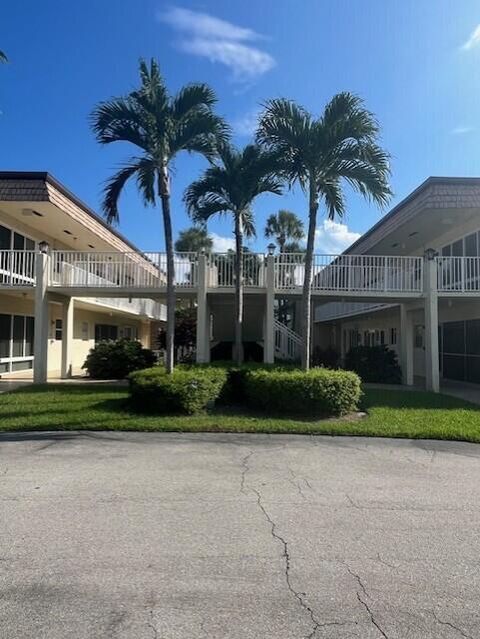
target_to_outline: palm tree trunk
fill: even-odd
[[[162,204],[166,253],[167,257],[167,316],[166,339],[166,373],[173,373],[174,363],[174,344],[175,322],[175,301],[174,278],[174,250],[172,232],[170,205],[170,194],[168,170],[165,166],[159,179],[159,192]]]
[[[305,260],[305,270],[302,299],[302,351],[301,364],[303,370],[308,371],[310,367],[310,343],[311,321],[311,292],[315,235],[317,214],[318,210],[318,195],[314,180],[310,179],[309,200],[309,222]]]
[[[236,365],[240,365],[243,361],[243,272],[243,232],[240,214],[236,212],[235,217],[235,239],[236,249],[235,272],[235,340],[234,344]]]

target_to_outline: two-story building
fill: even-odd
[[[152,336],[160,322],[165,319],[165,307],[155,299],[102,296],[103,288],[107,289],[112,280],[111,263],[130,254],[137,256],[138,268],[147,272],[151,265],[131,242],[109,226],[94,212],[48,173],[32,172],[0,172],[0,376],[27,376],[34,367],[35,338],[38,342],[38,309],[36,273],[36,262],[42,248],[56,256],[50,262],[45,278],[49,278],[50,283],[68,281],[72,284],[85,278],[85,283],[96,284],[90,297],[75,298],[50,291],[46,301],[47,316],[43,326],[45,366],[49,376],[68,376],[73,373],[79,373],[89,351],[98,340],[124,337],[139,339],[145,346],[152,346]],[[102,263],[86,258],[90,263],[82,259],[82,254],[97,252],[102,255]],[[63,257],[73,253],[77,256],[74,265],[64,266]]]
[[[362,291],[357,295],[329,300],[317,305],[315,312],[315,343],[322,346],[334,346],[343,356],[351,346],[383,344],[397,351],[402,368],[404,383],[425,382],[428,387],[437,390],[441,378],[480,383],[480,179],[430,177],[346,250],[342,259],[355,270],[356,255],[371,260],[385,256],[398,256],[423,260],[416,263],[412,275],[421,285],[421,295],[415,298],[394,299],[390,298],[366,300]],[[390,290],[399,272],[386,275],[382,281]],[[405,282],[398,280],[398,292],[405,288]]]

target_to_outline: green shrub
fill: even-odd
[[[265,370],[251,371],[246,375],[245,381],[247,401],[249,406],[271,412],[275,414],[289,413],[319,416],[341,415],[356,409],[361,396],[361,383],[359,378],[354,372],[316,368],[308,372],[298,371]]]
[[[137,408],[161,414],[180,413],[192,414],[200,412],[217,399],[227,380],[227,374],[225,370],[220,368],[200,367],[189,367],[176,368],[172,374],[167,375],[163,368],[156,367],[135,372],[129,376],[130,388],[130,394],[133,405]]]
[[[340,354],[334,348],[330,347],[323,349],[317,345],[312,352],[311,362],[313,367],[323,367],[331,369],[335,369],[338,368],[340,360]]]
[[[358,346],[351,349],[347,354],[345,360],[345,368],[355,372],[359,375],[363,382],[370,383],[386,383],[397,384],[401,383],[402,375],[395,351],[389,349],[385,346]]]
[[[125,379],[131,372],[153,366],[156,360],[154,353],[151,350],[143,348],[140,342],[126,339],[122,339],[115,341],[108,341],[100,342],[90,351],[82,368],[87,370],[90,377],[97,379]]]
[[[227,375],[227,379],[219,398],[219,403],[226,405],[234,405],[243,404],[247,401],[246,390],[246,377],[251,371],[264,370],[270,371],[277,370],[290,370],[294,368],[291,364],[270,364],[251,362],[238,365],[230,361],[218,361],[210,363],[208,366],[225,369]]]

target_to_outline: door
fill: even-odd
[[[414,356],[413,360],[414,366],[414,376],[425,377],[425,327],[422,325],[414,325]]]

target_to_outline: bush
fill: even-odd
[[[338,368],[340,360],[340,356],[338,352],[332,347],[328,347],[324,349],[318,346],[316,346],[313,351],[311,360],[312,366],[317,367],[323,367],[331,369],[335,369]]]
[[[227,380],[227,372],[221,368],[200,367],[196,368],[176,368],[172,374],[167,375],[163,368],[156,367],[135,372],[129,376],[131,400],[135,408],[162,414],[179,413],[193,414],[201,411],[217,399]]]
[[[360,379],[356,374],[348,371],[332,370],[317,368],[308,372],[281,370],[264,370],[250,371],[245,378],[247,402],[249,406],[274,413],[306,414],[313,416],[322,416],[341,415],[356,409],[361,396]]]
[[[345,368],[355,372],[359,375],[363,382],[400,384],[402,378],[401,369],[398,363],[395,351],[391,350],[384,346],[358,346],[351,349],[347,354],[345,360]]]
[[[154,353],[151,350],[143,348],[139,342],[126,339],[121,339],[116,341],[110,341],[100,342],[90,351],[82,368],[87,370],[90,377],[97,379],[124,379],[133,371],[153,366],[156,360]]]

